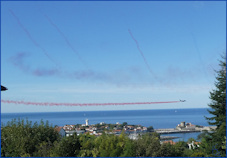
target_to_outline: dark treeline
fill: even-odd
[[[123,133],[119,136],[107,134],[103,133],[103,135],[97,137],[89,134],[84,134],[77,136],[77,134],[67,137],[61,137],[54,127],[50,126],[48,122],[44,123],[42,120],[39,124],[36,121],[33,125],[31,121],[25,120],[13,120],[2,127],[1,132],[1,156],[4,157],[179,157],[212,156],[216,156],[209,153],[211,151],[206,151],[206,146],[210,144],[204,144],[203,147],[190,150],[188,148],[187,142],[178,142],[172,146],[170,143],[160,143],[160,136],[156,133],[148,133],[139,137],[139,139],[135,140],[129,139],[127,135]]]

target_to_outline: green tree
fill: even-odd
[[[226,150],[226,137],[225,135],[224,139],[225,137],[225,141],[222,142],[223,146],[221,147]]]
[[[128,123],[127,122],[123,122],[122,125],[123,126],[128,125]]]
[[[73,135],[66,137],[62,138],[60,142],[57,142],[57,140],[54,144],[54,147],[51,153],[51,157],[77,157],[78,153],[79,155],[81,145],[80,144],[79,139],[76,133],[73,134]]]
[[[149,132],[153,132],[154,130],[153,126],[149,126],[148,128],[147,126],[147,131]]]
[[[203,138],[209,135],[209,132],[207,130],[203,130],[205,131],[201,131],[203,132],[197,136],[197,140],[201,141],[202,139]]]
[[[190,150],[188,148],[188,144],[187,143],[183,141],[180,141],[178,142],[174,145],[175,149],[175,154],[176,152],[175,156],[178,157],[188,157],[188,155],[184,154],[188,151],[186,150]]]
[[[94,148],[95,148],[95,139],[96,137],[87,133],[88,134],[83,134],[79,136],[80,146],[81,144],[80,151],[78,157],[97,157],[98,154]]]
[[[191,157],[208,157],[206,156],[207,154],[206,153],[198,151],[193,152],[190,156]]]
[[[128,137],[125,142],[124,148],[123,151],[123,153],[119,156],[124,157],[135,157],[135,146],[134,141],[129,139]]]
[[[136,155],[134,156],[141,157],[151,157],[158,156],[158,155],[160,148],[160,136],[156,133],[148,133],[146,134],[141,136],[136,140],[135,141],[135,149]]]
[[[105,134],[100,137],[96,139],[98,139],[97,144],[98,142],[97,146],[98,145],[97,147],[100,154],[99,156],[102,157],[116,157],[120,156],[121,152],[119,146],[119,141],[118,136],[111,134],[112,135],[106,134]]]
[[[36,147],[38,150],[35,154],[34,152],[34,156],[37,157],[50,157],[52,145],[52,143],[43,141],[44,142],[39,143]]]
[[[175,147],[169,143],[163,143],[161,146],[159,152],[158,150],[158,155],[156,156],[163,157],[174,157],[178,156],[175,150]]]
[[[192,143],[192,141],[196,142],[197,141],[193,138],[189,138],[187,142],[190,143]]]
[[[226,141],[225,140],[226,132],[226,56],[222,56],[222,60],[220,60],[220,65],[219,63],[220,69],[221,70],[215,71],[217,75],[216,77],[215,86],[216,88],[211,91],[210,94],[211,103],[208,106],[212,109],[207,111],[212,115],[212,117],[206,117],[207,120],[210,125],[214,125],[218,127],[217,128],[214,132],[210,134],[212,143],[212,147],[219,151],[221,156],[226,156],[226,149],[222,148],[222,142]]]
[[[205,135],[205,136],[201,138],[201,143],[199,149],[200,152],[205,154],[206,157],[212,157],[215,155],[212,155],[213,150],[212,152],[213,145],[212,138],[210,135]]]
[[[119,135],[119,136],[111,134],[107,134],[103,133],[103,135],[98,137],[93,141],[94,143],[94,147],[92,151],[91,152],[94,158],[95,157],[130,157],[135,156],[135,150],[133,140],[130,140],[127,135],[123,132]],[[84,149],[84,145],[82,148]]]
[[[1,156],[6,157],[18,157],[27,156],[25,157],[33,156],[38,153],[38,152],[40,148],[39,144],[44,143],[42,144],[48,143],[48,147],[51,148],[54,141],[55,141],[59,139],[59,134],[55,131],[53,127],[49,126],[49,124],[47,121],[45,125],[43,121],[41,121],[39,125],[36,121],[33,125],[31,121],[18,119],[18,122],[16,119],[12,119],[14,120],[8,122],[7,125],[2,127],[1,130]]]

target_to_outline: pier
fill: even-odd
[[[165,134],[180,133],[188,133],[197,132],[201,132],[206,130],[207,131],[215,130],[216,128],[216,126],[205,126],[203,127],[196,127],[192,129],[193,128],[190,128],[186,129],[188,128],[180,129],[175,128],[159,129],[154,129],[154,131],[160,134]]]
[[[178,138],[179,138],[181,137],[171,136],[160,136],[160,140],[162,141],[166,140],[170,140]]]

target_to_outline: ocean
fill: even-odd
[[[42,118],[44,122],[48,120],[52,126],[58,125],[59,126],[81,124],[85,124],[85,120],[88,119],[90,124],[96,124],[102,122],[115,124],[117,122],[121,123],[126,122],[129,124],[146,126],[147,127],[152,126],[156,129],[163,128],[174,128],[183,121],[196,125],[209,126],[204,116],[210,117],[211,115],[208,113],[207,108],[196,108],[192,109],[172,109],[150,110],[133,110],[111,111],[91,111],[69,112],[55,112],[19,113],[1,113],[1,124],[3,125],[15,118],[27,119],[30,121],[39,123]],[[170,136],[177,136],[181,138],[175,140],[175,141],[182,140],[187,141],[187,139],[192,137],[196,139],[200,133],[186,133],[182,134],[167,134]]]

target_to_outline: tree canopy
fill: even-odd
[[[215,89],[213,89],[210,93],[210,95],[211,103],[207,105],[212,109],[207,111],[213,116],[211,117],[206,117],[207,120],[210,125],[214,125],[217,126],[217,129],[211,133],[206,137],[204,141],[205,141],[209,142],[210,146],[208,147],[214,155],[212,156],[226,156],[226,150],[223,146],[223,142],[225,142],[226,134],[226,55],[224,55],[220,61],[219,65],[220,69],[215,71],[216,73]]]

